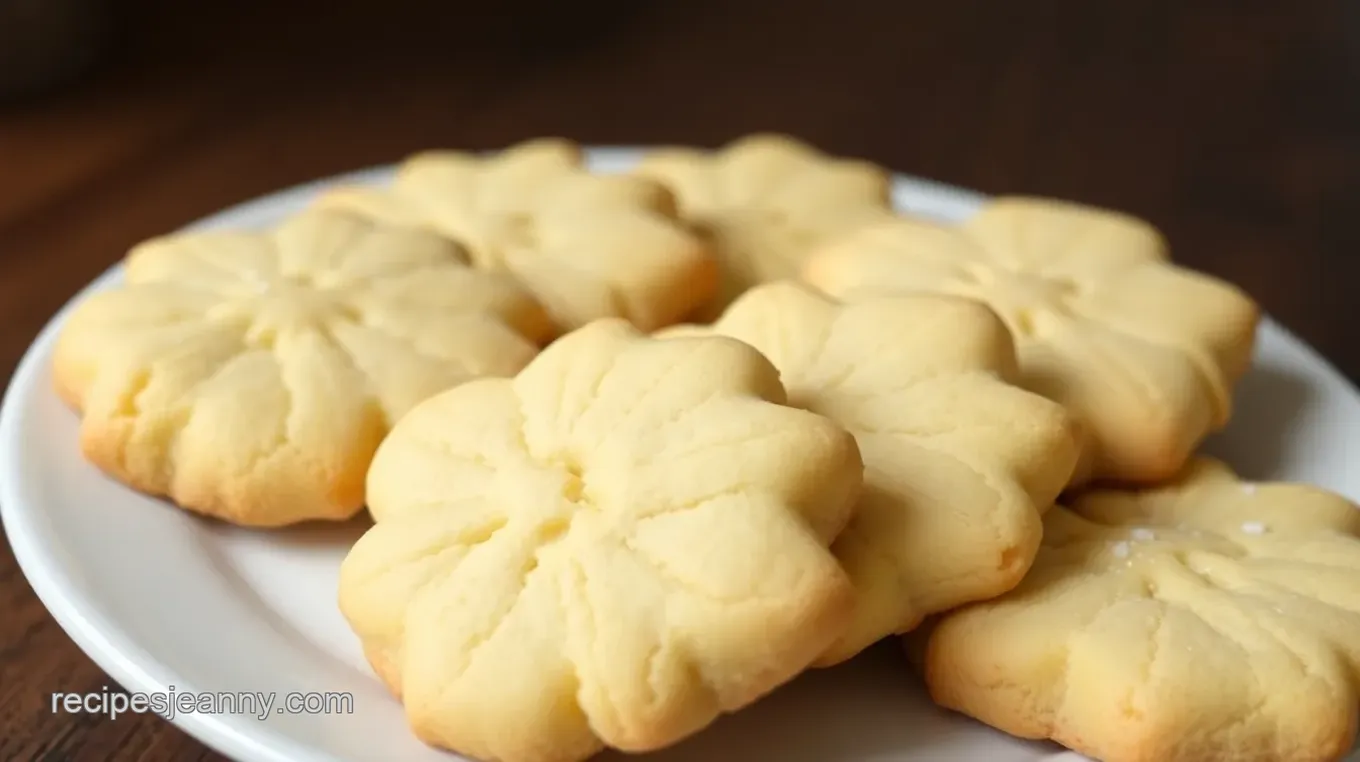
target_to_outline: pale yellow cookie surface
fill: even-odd
[[[544,139],[524,143],[490,157],[444,150],[417,154],[402,164],[391,188],[340,188],[322,196],[316,203],[323,208],[342,209],[389,222],[430,228],[466,246],[479,269],[510,272],[545,305],[560,328],[567,331],[601,317],[624,317],[645,331],[674,323],[716,292],[718,267],[706,244],[676,220],[675,202],[667,188],[641,177],[595,175],[584,169],[580,149],[568,141]]]
[[[510,279],[472,271],[460,249],[434,234],[382,226],[349,215],[313,212],[301,215],[268,232],[187,232],[141,243],[125,259],[125,284],[82,301],[62,328],[54,358],[54,379],[60,395],[82,414],[80,437],[83,453],[101,469],[138,490],[167,497],[186,509],[245,525],[274,526],[310,519],[343,519],[362,509],[365,472],[378,443],[396,418],[429,395],[474,376],[515,374],[537,351],[528,337],[542,338],[550,325],[540,306]]]
[[[341,568],[340,603],[377,673],[402,700],[414,731],[427,743],[502,762],[575,762],[607,746],[637,752],[666,746],[762,696],[806,667],[848,625],[854,591],[826,547],[847,521],[861,482],[862,465],[852,437],[824,418],[784,405],[777,373],[753,348],[727,338],[648,340],[617,319],[596,322],[555,342],[513,380],[480,380],[439,395],[410,412],[383,445],[370,473],[370,504],[378,523],[355,546]]]
[[[853,626],[818,661],[823,665],[845,660],[885,636],[910,630],[926,615],[1005,592],[1019,583],[1040,543],[1041,517],[1067,482],[1077,461],[1080,444],[1076,428],[1060,405],[1007,383],[1016,371],[1012,339],[997,317],[980,303],[943,296],[888,297],[841,305],[793,282],[756,287],[738,299],[710,329],[670,329],[675,332],[712,332],[737,338],[760,350],[779,370],[791,404],[821,414],[845,427],[855,436],[865,461],[865,488],[854,518],[832,547],[858,592]]]
[[[741,139],[716,152],[679,148],[660,149],[645,156],[635,173],[662,181],[675,191],[684,218],[708,236],[721,263],[723,281],[717,298],[700,314],[705,319],[714,318],[744,290],[760,283],[795,277],[805,253],[830,237],[869,220],[890,214],[890,173],[867,162],[835,158],[786,136],[762,134]]]
[[[1360,678],[1360,510],[1338,495],[1302,485],[1242,483],[1220,463],[1196,459],[1174,483],[1142,492],[1094,491],[1048,513],[1043,546],[1029,575],[1016,590],[996,600],[972,605],[945,616],[933,631],[926,652],[926,677],[935,701],[1020,737],[1049,738],[1105,762],[1333,762],[1347,754],[1355,734]]]
[[[871,293],[934,292],[978,298],[996,310],[1015,336],[1024,386],[1066,405],[1087,427],[1091,445],[1074,481],[1101,479],[1147,483],[1174,475],[1205,435],[1222,427],[1230,418],[1233,386],[1251,362],[1258,307],[1238,289],[1211,277],[1171,265],[1161,236],[1146,223],[1127,216],[1066,203],[1022,198],[1003,198],[992,202],[961,227],[944,227],[903,219],[860,231],[828,246],[805,264],[804,279],[831,294],[851,298]]]

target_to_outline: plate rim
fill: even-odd
[[[132,692],[163,692],[170,684],[182,691],[196,690],[187,681],[161,682],[152,672],[175,672],[146,648],[113,617],[106,616],[98,601],[80,594],[69,569],[43,538],[41,508],[28,506],[17,456],[24,417],[30,411],[22,406],[40,380],[57,335],[72,309],[88,296],[115,283],[122,271],[121,259],[75,293],[40,329],[16,366],[0,403],[0,520],[22,575],[50,616],[83,653],[123,689]],[[232,759],[260,760],[264,762],[345,762],[341,758],[269,727],[232,714],[178,713],[168,721],[208,747]],[[292,185],[242,201],[181,226],[178,231],[240,226],[234,221],[256,215],[269,217],[290,213],[289,205],[303,205],[320,190],[346,183],[381,184],[390,178],[398,165],[386,164],[345,172]],[[907,174],[892,173],[894,196],[913,193],[939,197],[941,206],[958,208],[975,205],[988,197],[970,190]],[[1260,332],[1275,332],[1304,355],[1316,370],[1360,402],[1360,388],[1307,342],[1263,312]],[[653,146],[589,146],[584,148],[591,159],[634,161]]]

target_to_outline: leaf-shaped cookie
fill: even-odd
[[[963,226],[945,227],[904,219],[867,228],[829,245],[806,263],[803,278],[830,294],[850,298],[869,293],[934,292],[978,298],[994,308],[1015,335],[1024,385],[1069,407],[1089,429],[1092,444],[1074,482],[1095,478],[1147,483],[1175,475],[1204,436],[1226,424],[1231,413],[1232,387],[1250,363],[1259,311],[1251,299],[1229,284],[1170,264],[1162,237],[1146,223],[1128,216],[1061,202],[1022,198],[997,198]]]
[[[660,180],[675,192],[684,218],[709,238],[722,267],[722,283],[717,297],[700,316],[711,319],[743,291],[757,284],[797,276],[802,259],[813,247],[846,230],[890,214],[890,173],[868,162],[834,158],[789,137],[759,133],[736,141],[717,152],[683,148],[660,149],[647,154],[634,173]]]
[[[862,464],[852,436],[820,416],[786,406],[776,370],[751,347],[725,337],[649,340],[620,320],[601,320],[556,341],[513,380],[482,379],[436,396],[406,415],[382,446],[369,476],[369,503],[377,523],[354,547],[341,568],[340,604],[375,670],[403,702],[413,730],[427,743],[502,762],[575,762],[607,746],[634,752],[664,747],[762,696],[806,667],[849,623],[854,591],[826,547],[847,521],[861,483]]]
[[[457,246],[433,234],[384,226],[335,212],[310,212],[266,232],[190,232],[155,239],[135,247],[125,259],[125,284],[84,299],[63,326],[54,358],[55,383],[63,399],[82,412],[80,436],[83,453],[101,469],[138,490],[168,497],[184,508],[244,525],[275,526],[310,519],[344,519],[362,508],[364,475],[377,445],[392,421],[425,397],[475,376],[514,374],[533,357],[550,324],[539,305],[510,279],[473,271]]]
[[[414,155],[403,163],[391,188],[342,187],[318,198],[320,208],[341,209],[390,222],[429,228],[465,245],[479,268],[512,274],[543,303],[561,329],[569,330],[601,317],[624,317],[645,331],[674,323],[713,294],[717,286],[717,266],[706,245],[676,220],[675,202],[669,191],[656,182],[638,177],[593,174],[584,168],[579,147],[567,141],[544,139],[521,144],[491,157],[451,151],[432,151]]]
[[[737,338],[760,350],[779,370],[791,404],[837,421],[855,436],[865,461],[865,487],[854,518],[832,547],[858,591],[856,617],[850,629],[818,662],[824,665],[845,660],[883,637],[912,629],[927,615],[1000,594],[1015,586],[1029,567],[1041,539],[1041,517],[1066,484],[1081,452],[1077,429],[1060,405],[1009,384],[1016,371],[1011,338],[998,318],[982,304],[963,299],[931,295],[877,298],[842,306],[800,285],[784,282],[757,287],[740,297],[711,328],[672,327],[667,335],[715,333]]]
[[[935,701],[1020,737],[1049,738],[1105,762],[1239,762],[1329,762],[1341,759],[1352,746],[1360,700],[1360,510],[1340,496],[1304,485],[1241,483],[1222,463],[1196,458],[1173,483],[1140,492],[1098,491],[1076,498],[1069,509],[1057,507],[1046,516],[1044,543],[1029,575],[1016,590],[996,600],[975,604],[944,616],[931,633],[926,652],[926,675]]]

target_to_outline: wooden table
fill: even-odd
[[[834,152],[864,156],[905,171],[989,192],[1031,192],[1121,208],[1150,219],[1167,233],[1180,260],[1236,281],[1353,378],[1360,377],[1360,329],[1349,298],[1360,283],[1360,20],[1342,17],[1342,3],[1157,0],[1122,4],[1053,0],[894,3],[869,0],[677,0],[670,2],[511,0],[480,5],[392,0],[358,6],[234,1],[123,3],[123,35],[104,67],[80,83],[43,98],[0,107],[0,371],[7,377],[32,337],[63,302],[134,243],[237,201],[307,179],[394,159],[433,145],[484,148],[551,133],[599,144],[679,142],[712,145],[754,130],[789,130]],[[5,545],[0,565],[0,760],[190,760],[220,758],[153,715],[109,720],[51,713],[51,692],[99,690],[109,679],[74,647],[34,597]]]

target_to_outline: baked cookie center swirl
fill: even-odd
[[[961,265],[964,275],[957,290],[959,295],[978,299],[988,304],[1018,337],[1029,336],[1060,320],[1070,319],[1076,315],[1076,301],[1082,297],[1082,289],[1077,281],[1061,276],[1021,270],[1000,265],[975,262]]]
[[[608,535],[619,536],[615,530],[616,517],[603,509],[598,499],[587,486],[588,477],[579,463],[569,456],[558,455],[544,460],[536,467],[508,470],[500,481],[499,495],[510,507],[505,514],[515,517],[532,536],[535,546],[533,568],[551,557],[551,548],[558,542],[572,535],[586,541],[598,541]]]
[[[345,290],[319,281],[328,279],[303,276],[261,276],[254,279],[242,280],[240,288],[222,296],[222,300],[207,309],[207,319],[227,325],[239,325],[245,329],[245,343],[255,347],[270,347],[279,336],[307,332],[325,333],[330,326],[342,322],[362,322],[360,313],[347,297]]]

